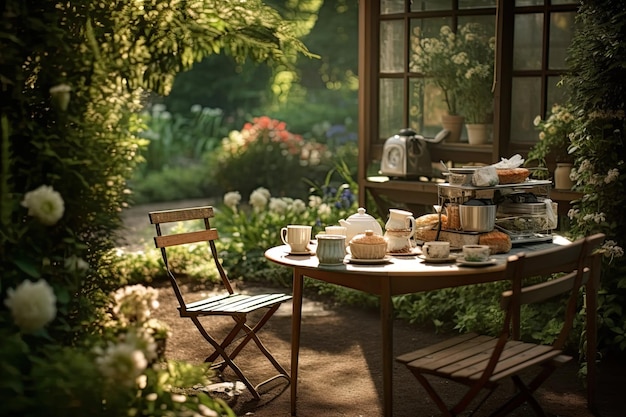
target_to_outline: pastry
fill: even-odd
[[[499,184],[514,184],[523,182],[527,179],[530,174],[529,170],[525,168],[512,168],[510,169],[497,169]]]
[[[512,243],[509,235],[499,231],[495,230],[490,232],[479,235],[479,244],[490,246],[491,254],[504,253],[508,253],[512,247]]]

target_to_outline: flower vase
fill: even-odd
[[[442,127],[450,132],[449,136],[446,138],[446,142],[459,142],[464,121],[464,117],[456,115],[442,115]]]
[[[469,144],[474,145],[479,145],[486,144],[488,140],[489,132],[489,128],[488,130],[489,125],[485,124],[466,124],[466,127],[468,136],[468,140]]]
[[[554,177],[555,189],[566,190],[570,190],[573,186],[573,182],[570,178],[570,174],[573,167],[573,163],[558,163],[554,172]]]

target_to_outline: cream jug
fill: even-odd
[[[388,239],[388,252],[411,252],[412,246],[410,239],[413,235],[415,231],[415,220],[412,213],[404,210],[396,209],[389,209],[389,218],[385,226],[385,232],[384,236]]]

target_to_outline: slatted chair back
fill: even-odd
[[[156,211],[149,213],[150,222],[155,226],[157,235],[154,239],[156,247],[160,249],[170,281],[178,301],[183,310],[186,305],[178,283],[177,278],[169,263],[167,252],[167,248],[175,246],[203,242],[208,242],[210,250],[211,256],[215,264],[225,289],[231,294],[235,293],[231,283],[224,269],[219,260],[215,242],[219,237],[218,232],[215,228],[211,228],[210,219],[214,217],[214,211],[212,206],[204,206],[202,207],[187,208],[175,210]],[[165,234],[162,225],[168,223],[201,221],[205,230],[191,231],[185,231],[173,234]]]
[[[576,241],[569,244],[535,252],[530,252],[524,255],[524,260],[521,265],[517,266],[517,269],[509,268],[509,273],[513,273],[520,275],[523,279],[515,280],[513,276],[508,276],[512,281],[513,285],[512,289],[519,291],[525,279],[534,277],[547,276],[553,274],[571,272],[583,265],[582,251],[585,243],[585,238],[581,238]],[[512,302],[511,321],[512,337],[518,341],[520,337],[520,329],[521,323],[520,306],[515,298]]]

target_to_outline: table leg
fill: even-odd
[[[292,416],[296,416],[297,389],[298,379],[298,364],[300,340],[301,328],[301,321],[303,289],[303,274],[296,268],[294,268],[293,277],[292,319],[291,352],[291,382],[290,391],[291,395],[290,402]]]
[[[390,289],[390,284],[388,279],[383,279],[382,284],[380,302],[382,351],[383,395],[383,415],[386,417],[392,417],[393,413],[393,389],[392,385],[393,371],[393,310]]]

